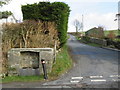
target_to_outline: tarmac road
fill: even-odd
[[[68,41],[68,45],[70,49],[72,57],[75,63],[74,62],[74,67],[68,73],[64,75],[59,79],[52,82],[46,83],[43,85],[73,85],[73,84],[77,86],[75,87],[79,87],[96,88],[118,88],[118,83],[120,76],[118,74],[118,51],[110,50],[105,49],[96,47],[89,46],[85,44],[83,44],[76,40],[76,38],[74,36],[70,35],[70,37]]]
[[[74,60],[74,65],[72,69],[68,72],[62,76],[57,80],[49,82],[47,82],[42,84],[36,83],[32,84],[28,83],[27,84],[25,83],[21,84],[17,83],[11,84],[4,84],[3,87],[25,87],[32,88],[30,87],[41,88],[118,88],[118,83],[120,76],[119,74],[118,76],[118,53],[119,53],[118,51],[110,50],[105,49],[96,47],[89,46],[85,44],[83,44],[76,40],[76,39],[74,36],[70,35],[70,37],[67,43],[70,49],[70,52],[72,56],[73,62]]]

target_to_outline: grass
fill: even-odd
[[[55,79],[56,78],[67,71],[72,67],[72,61],[68,53],[68,47],[65,45],[62,49],[60,53],[58,55],[57,53],[57,58],[56,62],[53,66],[52,72],[49,74],[52,79]]]
[[[2,83],[14,82],[18,81],[16,82],[26,82],[39,81],[43,81],[44,80],[43,75],[39,76],[9,76],[5,77],[2,81]]]
[[[103,46],[98,44],[92,43],[88,43],[86,44],[92,46],[96,47],[100,47]]]
[[[88,42],[82,39],[78,39],[78,36],[77,39],[78,40],[82,43],[84,43],[91,46],[98,47],[102,47],[102,45],[97,44]]]
[[[62,74],[69,70],[72,66],[72,61],[68,53],[68,48],[69,47],[65,46],[60,50],[62,51],[58,53],[56,58],[56,62],[53,66],[52,68],[52,72],[48,74],[49,81],[50,80],[52,80],[57,78]],[[44,79],[43,75],[39,76],[9,76],[5,77],[2,81],[2,83],[15,82],[31,82],[40,81],[40,82],[44,81]]]
[[[79,40],[81,39],[76,36],[76,39]]]

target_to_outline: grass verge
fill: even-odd
[[[92,43],[88,43],[86,44],[92,46],[97,47],[101,47],[103,46],[98,44]]]
[[[69,55],[68,52],[68,48],[66,44],[62,49],[61,52],[60,51],[57,55],[56,62],[53,66],[53,67],[52,71],[49,75],[51,79],[56,79],[57,78],[62,74],[69,70],[72,66],[72,60]]]
[[[82,39],[78,39],[78,38],[77,36],[77,40],[81,42],[82,43],[84,43],[91,46],[98,47],[102,47],[102,45],[93,43],[88,42]]]
[[[2,83],[15,82],[29,82],[36,81],[40,81],[44,80],[43,75],[39,76],[11,76],[5,77],[2,81]]]
[[[48,78],[50,78],[47,80],[51,80],[56,79],[62,74],[69,70],[72,66],[72,61],[68,53],[68,48],[66,44],[61,50],[62,51],[58,53],[56,58],[56,62],[53,66],[52,68],[52,72],[48,74]],[[31,82],[40,81],[40,82],[44,81],[44,79],[43,75],[39,75],[41,76],[8,76],[3,79],[2,78],[2,83],[15,82]]]

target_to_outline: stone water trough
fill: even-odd
[[[46,63],[47,73],[51,72],[52,66],[54,59],[54,50],[51,48],[12,48],[8,53],[8,75],[10,76],[14,75],[19,76],[28,76],[35,75],[39,75],[43,74],[43,70],[41,60],[45,60]]]

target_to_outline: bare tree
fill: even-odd
[[[73,23],[76,29],[76,34],[79,32],[82,27],[82,23],[80,22],[76,19],[75,19]]]

